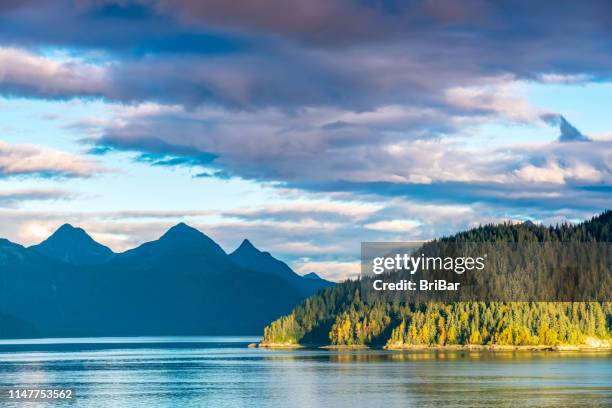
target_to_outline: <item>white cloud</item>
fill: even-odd
[[[542,82],[548,84],[580,84],[592,81],[593,79],[592,75],[582,74],[569,74],[549,73],[539,75],[538,79]]]
[[[534,183],[545,183],[564,184],[569,180],[593,182],[597,182],[603,179],[602,173],[589,164],[578,162],[568,166],[562,166],[556,161],[550,161],[543,166],[538,166],[531,164],[527,164],[514,172],[522,180]]]
[[[31,144],[10,144],[0,140],[0,176],[23,175],[59,176],[80,177],[87,177],[97,172],[106,171],[99,163],[68,153]]]
[[[573,152],[554,143],[518,144],[507,141],[489,146],[472,143],[467,135],[471,126],[479,123],[477,119],[467,123],[461,112],[453,114],[439,110],[424,118],[412,112],[409,107],[389,106],[361,113],[327,108],[311,108],[289,114],[275,109],[267,109],[254,112],[232,112],[219,108],[203,107],[191,110],[154,104],[126,109],[106,124],[90,131],[93,136],[89,140],[94,144],[138,152],[193,157],[196,164],[202,155],[212,154],[218,156],[212,164],[232,175],[249,179],[309,183],[344,181],[356,183],[377,182],[431,184],[439,182],[482,183],[522,183],[559,182],[558,176],[540,173],[549,169],[535,169],[563,148],[563,156],[581,165],[573,164],[571,172],[566,169],[563,177],[597,181],[596,172],[606,175],[605,156],[610,144],[600,139],[598,147],[572,145]],[[493,110],[496,117],[501,116],[513,121],[534,123],[536,131],[546,122],[542,119],[548,112],[532,106],[510,91],[498,95],[493,90],[465,87],[449,91],[461,109]],[[459,128],[463,128],[463,138],[451,138]],[[438,132],[449,132],[443,137],[435,137]],[[494,84],[502,89],[507,86]],[[432,129],[437,124],[441,129]]]
[[[224,215],[228,216],[248,219],[251,218],[277,218],[302,216],[306,217],[327,214],[338,217],[342,217],[362,218],[372,214],[381,208],[382,206],[371,203],[343,202],[325,201],[307,201],[283,204],[272,204],[259,208],[241,208],[228,211]]]
[[[541,116],[550,112],[529,103],[525,95],[526,83],[516,80],[510,75],[503,76],[489,79],[484,84],[449,88],[445,90],[446,101],[453,106],[470,111],[481,111],[482,116],[488,116],[493,113],[509,121],[521,123],[535,123],[541,120]]]
[[[0,51],[0,86],[4,85],[9,91],[19,89],[21,93],[44,97],[89,96],[101,95],[104,90],[107,81],[105,68],[73,59],[61,60],[56,60],[33,54],[21,49],[2,47]]]
[[[404,232],[408,232],[418,227],[421,223],[417,221],[409,220],[387,220],[383,221],[379,221],[363,225],[367,229],[380,231],[395,232],[401,233]]]
[[[71,195],[66,191],[55,189],[12,189],[10,190],[0,190],[0,207],[14,207],[20,203],[27,201],[64,199],[67,198]]]

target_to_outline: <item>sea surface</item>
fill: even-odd
[[[49,339],[0,341],[0,390],[6,392],[11,387],[69,388],[74,390],[73,402],[18,402],[6,399],[0,401],[0,407],[330,407],[336,408],[383,407],[612,407],[612,353],[608,352],[421,352],[404,352],[373,350],[271,350],[246,348],[256,337],[141,337],[135,338]]]

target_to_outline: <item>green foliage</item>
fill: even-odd
[[[362,296],[359,281],[347,281],[318,293],[301,304],[289,315],[278,319],[265,329],[264,342],[273,343],[334,344],[339,345],[466,345],[470,344],[497,345],[541,345],[582,344],[587,337],[610,339],[612,330],[612,302],[481,302],[431,303],[416,304],[404,302],[399,299]],[[532,224],[484,226],[445,239],[450,240],[500,242],[612,242],[612,211],[607,211],[600,216],[579,225],[562,225],[554,227],[539,227]]]
[[[298,344],[299,339],[302,337],[301,334],[300,325],[297,323],[294,315],[289,315],[280,318],[264,329],[264,338],[273,339],[275,343],[284,344]]]
[[[329,333],[329,339],[332,344],[337,345],[357,345],[374,344],[391,322],[391,318],[386,313],[384,308],[375,306],[370,308],[364,308],[360,307],[359,309],[352,308],[347,312],[342,312],[335,320]]]

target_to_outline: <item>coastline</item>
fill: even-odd
[[[612,350],[609,344],[604,346],[600,345],[595,346],[586,344],[576,345],[494,345],[443,345],[445,346],[434,345],[430,346],[426,345],[388,345],[381,348],[386,350],[407,351],[486,351],[490,352],[521,351],[550,351],[554,352],[573,351],[601,351]]]
[[[311,348],[311,347],[295,343],[269,343],[259,342],[257,343],[252,343],[247,346],[250,348],[257,348],[278,349],[292,349]]]
[[[508,345],[409,345],[405,344],[387,345],[381,347],[364,345],[308,345],[292,343],[255,343],[249,344],[249,348],[284,349],[302,349],[341,350],[378,350],[401,351],[460,351],[497,352],[520,351],[527,351],[531,352],[538,351],[555,352],[574,351],[612,351],[612,346],[609,341],[603,341],[599,344],[561,345],[528,345],[524,346]]]

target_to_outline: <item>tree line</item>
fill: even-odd
[[[376,296],[363,289],[362,282],[349,280],[309,297],[288,315],[278,319],[265,328],[263,342],[270,344],[318,344],[387,346],[420,345],[545,345],[582,344],[589,338],[610,339],[612,331],[612,303],[607,301],[591,302],[479,302],[473,301],[451,302],[412,302],[392,294],[386,297]],[[612,242],[612,211],[608,210],[588,221],[576,225],[568,224],[546,227],[538,226],[531,223],[490,225],[483,226],[445,238],[440,241],[487,242]],[[523,273],[533,270],[527,266]]]

